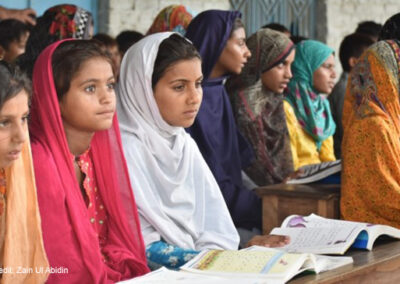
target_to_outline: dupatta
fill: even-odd
[[[135,194],[140,214],[143,233],[147,245],[161,238],[169,243],[183,248],[200,250],[205,249],[237,249],[239,241],[238,235],[216,181],[204,160],[194,140],[185,132],[184,128],[169,125],[162,117],[158,108],[152,89],[152,74],[160,43],[174,33],[165,32],[151,35],[146,37],[129,49],[124,58],[121,68],[121,79],[118,86],[118,111],[122,134],[123,145],[128,163],[129,171]]]
[[[120,139],[117,117],[115,115],[111,129],[96,132],[91,143],[91,156],[94,166],[95,177],[97,181],[98,189],[108,213],[108,238],[104,247],[100,250],[99,241],[92,227],[87,214],[87,209],[74,170],[64,130],[52,73],[52,54],[62,40],[46,48],[39,57],[35,65],[33,80],[33,93],[30,128],[32,140],[32,150],[34,161],[45,248],[52,267],[62,267],[67,269],[67,273],[53,274],[49,278],[49,282],[82,283],[99,283],[114,282],[144,274],[148,271],[135,201],[133,197]],[[103,263],[102,254],[107,261]]]

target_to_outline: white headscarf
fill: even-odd
[[[160,43],[174,33],[166,32],[147,36],[129,49],[124,57],[121,66],[119,84],[117,88],[118,100],[118,113],[124,150],[129,170],[130,177],[139,212],[143,235],[146,245],[162,239],[169,243],[180,247],[198,250],[207,249],[237,249],[239,237],[217,183],[202,156],[195,142],[185,131],[182,127],[173,127],[163,120],[154,97],[152,86],[152,77],[154,64]]]

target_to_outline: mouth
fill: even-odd
[[[15,150],[8,152],[7,157],[11,160],[15,160],[19,158],[21,151],[22,150]]]
[[[183,114],[188,117],[193,117],[197,115],[198,109],[193,109],[191,110],[185,111]]]
[[[115,111],[114,109],[110,110],[107,110],[100,112],[97,113],[97,115],[100,115],[111,116],[109,115],[113,116]]]

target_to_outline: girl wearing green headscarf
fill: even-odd
[[[295,59],[292,65],[293,78],[291,80],[285,93],[285,99],[284,106],[291,144],[294,165],[296,169],[305,165],[318,163],[335,160],[332,135],[334,134],[336,127],[330,109],[329,102],[324,94],[329,94],[332,90],[335,83],[336,74],[335,69],[334,52],[331,48],[320,42],[312,40],[306,40],[299,43],[296,47],[296,52]]]

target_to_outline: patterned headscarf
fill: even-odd
[[[60,39],[72,38],[83,39],[89,39],[89,27],[92,22],[92,18],[91,13],[81,8],[74,5],[58,5],[48,9],[46,13],[54,13],[53,21],[50,26],[49,33],[51,35],[56,35]]]
[[[312,40],[306,40],[299,43],[296,47],[296,53],[295,60],[292,65],[292,69],[293,77],[288,85],[288,89],[285,93],[285,99],[290,103],[301,126],[315,141],[319,150],[322,142],[335,133],[336,126],[331,113],[329,102],[326,97],[320,95],[313,87],[313,74],[328,58],[334,51],[333,49],[320,42]]]
[[[283,107],[283,98],[282,94],[276,94],[266,89],[261,82],[261,74],[284,61],[294,48],[294,44],[285,34],[269,29],[261,29],[248,38],[246,43],[252,54],[247,63],[244,67],[241,74],[232,77],[228,80],[226,85],[232,104],[237,124],[240,131],[251,143],[256,154],[256,160],[246,172],[257,184],[262,185],[272,184],[282,182],[283,178],[290,174],[294,170],[290,144],[290,140],[286,124],[285,114]]]
[[[159,32],[163,32],[170,31],[177,32],[185,36],[187,26],[188,26],[195,14],[183,5],[170,5],[165,8],[159,12],[148,31],[147,35]]]

